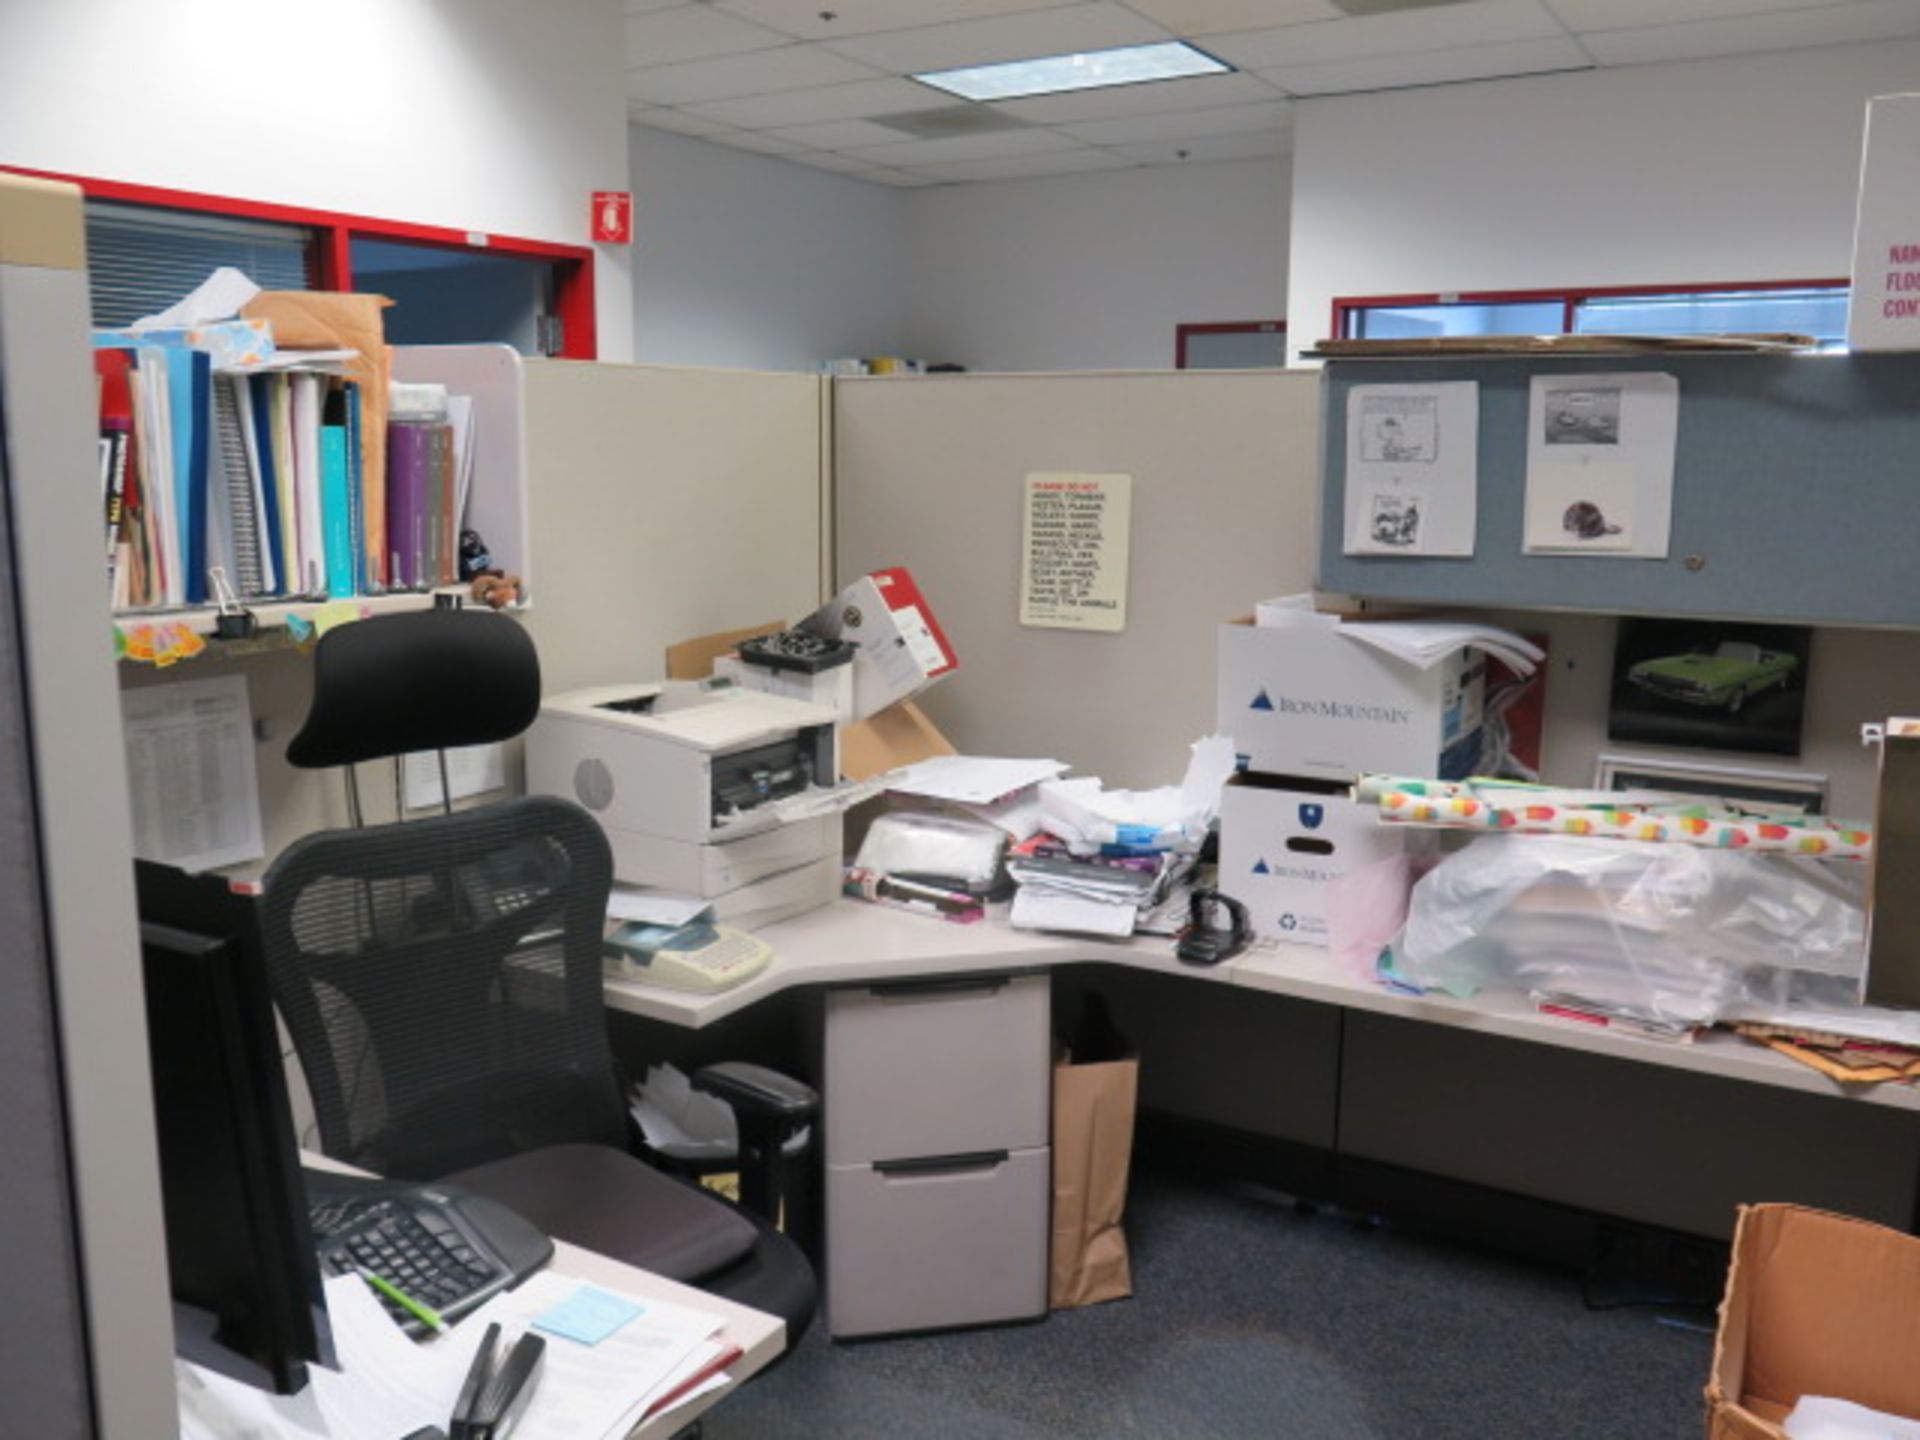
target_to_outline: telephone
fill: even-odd
[[[700,921],[677,927],[630,922],[617,927],[602,943],[606,973],[617,978],[638,979],[670,988],[703,993],[715,993],[739,985],[764,970],[774,957],[772,948],[752,934]]]

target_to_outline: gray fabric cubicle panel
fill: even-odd
[[[41,893],[41,874],[28,731],[22,698],[26,679],[16,627],[0,623],[0,933],[6,937],[6,964],[0,964],[0,1152],[0,1217],[0,1269],[8,1277],[9,1299],[0,1310],[0,1387],[10,1430],[50,1439],[93,1434],[73,1198],[70,1185],[51,965]],[[0,586],[12,615],[17,591],[13,562],[14,528],[9,505],[0,505]],[[6,444],[0,443],[0,492],[12,493]],[[5,416],[0,414],[0,441],[5,439]]]
[[[1317,479],[1317,374],[1273,371],[975,375],[841,380],[834,384],[836,572],[841,581],[890,564],[908,566],[957,651],[960,670],[925,694],[923,707],[961,751],[1053,757],[1115,785],[1146,787],[1179,779],[1190,743],[1214,727],[1215,626],[1264,598],[1311,585]],[[1021,627],[1018,618],[1022,486],[1034,471],[1118,472],[1134,476],[1127,628],[1116,635]]]
[[[1740,355],[1736,354],[1333,362],[1327,368],[1325,473],[1318,574],[1324,587],[1357,595],[1444,603],[1857,625],[1920,625],[1920,603],[1912,586],[1912,472],[1920,446],[1920,362],[1912,355]],[[1522,546],[1530,378],[1661,371],[1678,377],[1680,398],[1670,554],[1665,560],[1525,555]],[[1343,544],[1346,395],[1355,384],[1469,381],[1480,385],[1477,547],[1473,558],[1347,556]]]

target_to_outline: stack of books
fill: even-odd
[[[1141,852],[1110,846],[1090,855],[1076,856],[1059,837],[1042,832],[1012,848],[1006,868],[1018,887],[1009,919],[1014,926],[1120,937],[1133,934],[1140,917],[1161,904],[1176,883],[1191,869],[1194,858],[1167,850]]]
[[[365,463],[360,389],[340,372],[338,360],[287,352],[236,362],[183,342],[147,343],[143,332],[104,332],[96,336],[100,477],[106,556],[115,611],[171,609],[214,603],[219,596],[211,574],[218,569],[241,599],[337,599],[459,583],[459,529],[471,467],[471,408],[463,397],[451,397],[438,415],[394,426],[389,458],[377,473]]]

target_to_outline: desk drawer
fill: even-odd
[[[871,1165],[829,1166],[826,1175],[826,1311],[829,1334],[837,1338],[1013,1320],[1039,1316],[1046,1310],[1050,1195],[1050,1149],[1040,1148],[894,1168]]]
[[[1050,1125],[1049,987],[1046,975],[942,978],[833,991],[826,995],[822,1075],[825,1111],[825,1160],[830,1166],[997,1150],[1022,1150],[1047,1145]]]

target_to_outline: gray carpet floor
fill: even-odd
[[[809,1440],[813,1437],[883,1437],[900,1440],[1035,1440],[1039,1437],[1208,1437],[1212,1440],[1493,1440],[1534,1436],[1565,1440],[1697,1440],[1703,1429],[1701,1393],[1711,1355],[1710,1317],[1632,1309],[1588,1311],[1575,1276],[1495,1258],[1333,1215],[1299,1216],[1283,1198],[1254,1190],[1139,1176],[1128,1210],[1136,1293],[1132,1299],[1053,1315],[1038,1324],[834,1345],[815,1326],[790,1358],[708,1415],[705,1440]]]

